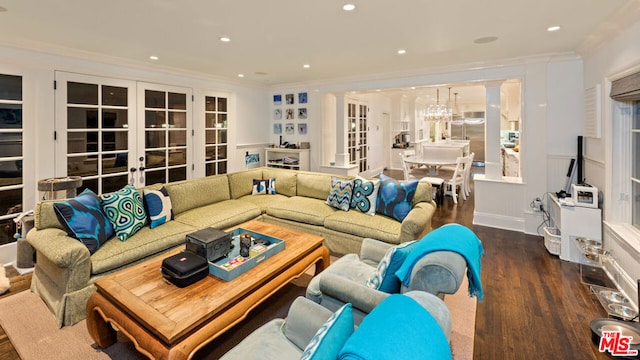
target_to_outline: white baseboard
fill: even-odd
[[[474,225],[478,225],[502,229],[515,231],[520,232],[524,232],[525,224],[524,219],[522,218],[499,215],[488,213],[483,213],[474,211],[473,222]]]

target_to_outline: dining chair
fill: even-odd
[[[422,182],[428,182],[431,184],[433,191],[433,197],[437,205],[442,205],[444,196],[444,181],[442,178],[429,176],[429,171],[427,168],[415,167],[411,167],[411,165],[405,161],[405,156],[413,156],[411,155],[404,155],[408,153],[406,150],[404,153],[400,153],[405,181],[410,180],[418,180]],[[415,155],[415,150],[408,150],[414,153]]]
[[[464,189],[464,183],[465,165],[468,161],[468,157],[458,157],[456,160],[456,165],[453,173],[451,177],[445,180],[444,185],[444,189],[445,194],[451,194],[454,204],[458,204],[458,195],[460,195],[464,201],[466,199],[466,195]]]
[[[467,157],[467,161],[465,165],[464,172],[464,189],[466,197],[469,197],[470,195],[471,172],[471,170],[475,153],[471,152]]]

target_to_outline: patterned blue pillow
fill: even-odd
[[[253,184],[252,195],[259,195],[270,194],[268,195],[276,194],[276,179],[274,178],[264,180],[258,179],[253,179]]]
[[[336,177],[331,177],[331,189],[327,198],[326,203],[331,206],[338,209],[345,211],[349,211],[350,207],[353,190],[353,181],[349,180],[342,180]]]
[[[378,265],[376,270],[367,281],[366,286],[370,288],[382,291],[388,293],[399,293],[401,286],[401,281],[395,274],[402,265],[409,254],[417,243],[417,240],[415,241],[408,242],[389,248]]]
[[[150,228],[154,228],[165,223],[170,220],[173,220],[174,216],[171,201],[169,195],[165,187],[158,190],[143,190],[144,202],[148,217]]]
[[[340,351],[347,340],[354,332],[354,326],[352,310],[352,305],[349,302],[341,307],[338,311],[333,314],[317,332],[305,349],[300,360],[306,360],[337,359]]]
[[[370,180],[357,176],[354,182],[353,194],[352,195],[350,207],[371,215],[375,215],[378,192],[380,181],[376,179],[374,180]]]
[[[412,203],[417,189],[418,181],[411,181],[401,182],[381,174],[379,179],[381,180],[379,190],[377,201],[376,212],[393,218],[399,221],[403,221],[412,208]]]
[[[72,199],[54,203],[53,206],[57,217],[69,236],[76,238],[84,244],[92,254],[105,242],[114,234],[113,226],[105,216],[102,210],[98,196],[89,189],[85,189],[81,194]]]
[[[114,227],[116,235],[121,241],[124,241],[140,229],[146,225],[147,216],[145,211],[140,193],[132,185],[128,185],[120,190],[100,196],[102,203],[102,208],[106,216]]]

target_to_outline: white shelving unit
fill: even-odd
[[[555,194],[550,194],[547,204],[552,225],[558,229],[561,239],[560,258],[569,261],[579,263],[583,262],[584,257],[576,245],[575,239],[579,237],[600,241],[602,240],[602,232],[601,209],[575,206],[562,206]]]
[[[271,167],[287,168],[288,169],[308,171],[310,170],[310,162],[309,149],[298,149],[276,148],[265,148],[265,162],[266,166]],[[287,160],[297,160],[297,162],[292,163],[292,162]]]

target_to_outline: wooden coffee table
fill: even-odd
[[[217,337],[245,318],[251,310],[289,282],[299,277],[314,263],[316,275],[329,265],[330,257],[321,237],[258,221],[251,221],[238,226],[249,230],[285,240],[286,248],[231,281],[227,282],[211,275],[196,283],[184,288],[177,287],[165,280],[160,273],[162,260],[171,254],[166,254],[123,270],[96,281],[97,290],[89,299],[87,305],[87,325],[89,333],[99,347],[104,348],[116,342],[116,328],[132,340],[137,350],[152,359],[187,359],[208,342]]]

